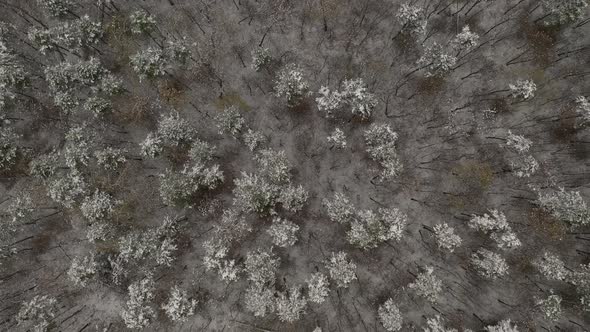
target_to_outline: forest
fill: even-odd
[[[0,0],[0,331],[204,331],[289,332],[384,331],[465,332],[590,331],[590,7],[590,0]]]

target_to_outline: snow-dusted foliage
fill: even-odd
[[[161,308],[163,309],[166,314],[172,321],[179,322],[186,321],[190,316],[194,315],[198,301],[189,297],[186,290],[184,290],[177,286],[174,286],[170,291],[170,293],[167,302],[163,304]]]
[[[513,150],[518,153],[527,153],[532,145],[532,140],[528,139],[521,135],[517,135],[513,134],[509,129],[508,134],[508,135],[506,139],[506,145]]]
[[[369,92],[365,83],[361,77],[356,79],[347,79],[342,82],[341,91],[337,90],[331,91],[327,86],[322,86],[318,93],[320,95],[316,99],[318,110],[326,113],[326,117],[332,117],[334,113],[342,109],[345,105],[350,108],[352,114],[364,119],[369,118],[378,103],[377,99],[374,94]]]
[[[187,41],[186,37],[167,41],[164,51],[166,58],[175,62],[179,64],[185,64],[187,60],[191,57],[191,52],[189,48],[190,46]]]
[[[319,304],[323,303],[326,299],[329,294],[329,282],[328,277],[324,274],[320,272],[315,272],[307,279],[308,291],[308,297],[309,301]]]
[[[346,80],[342,83],[342,89],[341,94],[345,102],[350,106],[352,114],[360,116],[362,118],[369,118],[377,104],[377,100],[374,94],[368,92],[365,82],[360,78],[356,79]]]
[[[147,157],[154,158],[162,152],[163,148],[163,142],[162,138],[153,133],[149,133],[145,140],[140,143],[141,154]]]
[[[14,226],[20,225],[29,221],[31,221],[34,210],[35,210],[33,200],[30,194],[25,192],[23,192],[16,195],[8,206],[5,211],[8,219],[8,223]]]
[[[297,240],[297,233],[299,230],[299,226],[292,222],[283,218],[276,217],[272,219],[272,224],[267,231],[272,238],[273,244],[279,247],[287,247],[291,246],[295,244]]]
[[[151,303],[155,296],[155,284],[153,279],[150,275],[131,284],[128,288],[129,298],[121,314],[122,317],[126,326],[131,329],[142,329],[149,325],[156,318],[156,313]]]
[[[281,205],[283,209],[292,212],[297,212],[304,208],[303,207],[309,196],[308,192],[301,185],[297,186],[290,184],[280,187],[280,191],[277,200]]]
[[[96,45],[100,41],[103,34],[100,23],[92,21],[87,14],[75,20],[62,22],[55,26],[48,29],[33,27],[28,32],[28,39],[37,45],[40,53],[45,54],[49,51],[57,51],[61,49],[65,49],[75,51],[80,51]]]
[[[254,284],[246,289],[245,296],[245,305],[247,310],[253,313],[254,316],[258,317],[262,317],[268,314],[273,312],[275,309],[275,299],[273,290],[263,285]]]
[[[168,205],[174,206],[191,205],[191,198],[202,190],[208,190],[215,189],[219,184],[223,182],[224,178],[223,174],[218,165],[208,167],[203,164],[198,163],[192,166],[186,165],[180,172],[169,170],[160,175],[160,184],[159,191],[163,202]]]
[[[234,204],[244,211],[251,212],[255,212],[261,214],[269,213],[276,201],[277,194],[276,191],[277,188],[262,177],[255,174],[242,173],[241,177],[234,180],[235,186],[234,192],[235,200]]]
[[[84,103],[82,107],[86,112],[93,114],[97,118],[102,116],[112,111],[112,104],[106,99],[99,97],[94,96],[87,99]]]
[[[37,3],[44,9],[52,16],[59,17],[64,16],[69,13],[73,4],[71,0],[37,0]]]
[[[222,111],[216,114],[215,117],[216,124],[219,129],[219,135],[228,134],[236,138],[240,133],[244,124],[245,124],[245,120],[239,111],[237,107],[232,105],[232,106],[226,108]]]
[[[367,146],[367,152],[372,159],[380,163],[384,169],[382,172],[382,177],[386,179],[390,179],[399,175],[402,169],[402,166],[396,151],[396,143],[399,135],[387,124],[372,124],[364,133],[365,142]]]
[[[59,158],[59,154],[55,151],[50,152],[45,154],[40,155],[34,159],[30,162],[29,167],[30,174],[36,177],[43,179],[48,179],[56,173],[58,165]]]
[[[509,89],[511,94],[513,98],[523,100],[527,100],[533,98],[537,89],[536,84],[531,80],[524,80],[520,79],[522,80],[518,80],[512,84],[509,84]]]
[[[158,128],[157,135],[167,144],[173,146],[178,146],[182,144],[187,144],[193,141],[195,134],[195,130],[188,121],[183,118],[181,118],[178,112],[170,112],[170,113],[161,117],[158,122]]]
[[[134,55],[130,57],[130,62],[133,70],[137,73],[140,80],[151,79],[159,77],[164,75],[167,64],[166,59],[162,50],[152,47],[147,48],[139,51]]]
[[[574,227],[582,226],[590,224],[590,211],[587,206],[586,202],[582,197],[579,191],[569,191],[559,187],[559,190],[546,193],[539,192],[537,204],[557,219],[567,223]]]
[[[262,47],[258,47],[251,51],[252,60],[251,67],[251,68],[258,72],[268,67],[272,60],[271,53],[270,55],[270,50],[267,48]]]
[[[352,222],[356,215],[356,211],[354,207],[350,201],[347,196],[341,193],[336,193],[332,199],[324,199],[323,204],[326,208],[328,217],[333,221],[342,224],[346,224]]]
[[[408,4],[402,4],[397,13],[396,16],[402,26],[402,32],[412,36],[418,36],[423,34],[426,32],[427,20],[426,16],[422,8],[418,6],[407,3]]]
[[[4,170],[7,169],[15,164],[18,150],[16,144],[19,137],[14,131],[11,127],[0,127],[0,170]]]
[[[508,265],[505,260],[502,256],[498,254],[483,248],[480,248],[477,252],[473,253],[470,260],[477,273],[483,277],[494,280],[504,276],[508,274]]]
[[[195,163],[205,163],[212,160],[216,147],[206,142],[199,139],[195,139],[192,143],[188,155],[190,160]]]
[[[242,137],[244,141],[244,142],[250,151],[254,151],[267,140],[263,133],[250,129],[248,129],[248,131],[244,133]]]
[[[29,81],[29,76],[21,62],[13,50],[8,47],[7,43],[3,39],[1,34],[0,36],[0,114],[4,113],[8,107],[11,101],[15,99],[20,89],[28,85]]]
[[[309,92],[309,85],[304,76],[302,69],[297,64],[288,64],[280,70],[274,83],[274,90],[277,97],[285,99],[289,107],[297,106]]]
[[[514,174],[516,176],[520,178],[529,177],[536,173],[539,168],[539,164],[537,160],[533,156],[529,155],[518,155],[510,160],[510,167]]]
[[[394,303],[393,299],[390,298],[383,303],[378,309],[378,314],[379,320],[382,325],[386,331],[391,332],[400,331],[402,327],[402,317],[399,309],[395,303]]]
[[[344,133],[341,129],[337,128],[335,128],[335,129],[327,138],[327,142],[337,149],[343,149],[347,147],[346,137]]]
[[[77,201],[88,191],[88,185],[80,172],[74,169],[69,172],[54,179],[49,184],[48,193],[51,199],[67,208],[72,208]]]
[[[380,243],[392,240],[400,240],[407,223],[407,216],[396,208],[389,209],[383,208],[379,208],[377,212],[367,210],[359,211],[357,217],[350,223],[350,229],[347,233],[347,238],[350,243],[365,250],[377,247]]]
[[[98,269],[98,264],[93,254],[82,257],[76,257],[72,259],[70,267],[67,273],[69,279],[77,286],[87,286],[90,281],[94,278],[97,273]]]
[[[495,241],[500,248],[507,248],[507,249],[519,247],[521,244],[516,235],[508,223],[505,214],[495,209],[489,211],[491,215],[487,214],[487,213],[482,216],[473,216],[469,221],[469,227],[489,234],[491,238]]]
[[[287,290],[289,291],[281,292],[277,296],[275,307],[277,315],[282,322],[286,322],[291,323],[299,320],[301,316],[304,312],[307,305],[307,299],[303,295],[300,287],[293,286]]]
[[[547,25],[559,25],[573,23],[583,19],[586,13],[586,9],[590,4],[589,0],[541,0],[542,6],[547,16],[544,18],[543,23]]]
[[[166,216],[160,226],[142,231],[131,232],[119,239],[119,257],[122,262],[133,262],[138,263],[144,261],[158,265],[170,266],[175,258],[174,256],[178,248],[176,242],[179,230],[178,221],[179,220]]]
[[[93,195],[86,197],[83,201],[80,208],[83,216],[91,223],[108,220],[114,211],[119,202],[113,199],[112,196],[107,193],[100,191],[96,189]]]
[[[131,13],[129,17],[131,32],[135,34],[150,33],[148,32],[154,31],[157,27],[157,23],[155,17],[143,10],[139,10]]]
[[[583,96],[578,96],[575,101],[575,111],[577,115],[579,118],[579,120],[577,124],[578,127],[590,124],[590,102],[587,97]]]
[[[108,171],[116,171],[127,161],[125,156],[126,150],[117,148],[108,147],[106,148],[95,152],[95,156],[97,160],[97,164],[103,168]]]
[[[488,332],[519,332],[517,326],[512,324],[510,319],[499,321],[497,325],[492,325],[485,327],[485,331]]]
[[[423,329],[424,332],[458,332],[458,330],[453,328],[447,328],[444,323],[444,319],[439,315],[435,316],[427,319],[426,325]],[[465,332],[469,331],[465,329],[464,332]]]
[[[424,67],[426,71],[425,77],[441,77],[450,72],[456,64],[457,60],[456,56],[450,53],[441,45],[435,42],[431,46],[427,47],[421,57],[417,61],[417,65]]]
[[[455,233],[454,228],[445,223],[441,223],[434,226],[433,228],[436,240],[439,248],[447,250],[450,252],[452,252],[458,247],[462,244],[462,239]]]
[[[561,305],[562,299],[560,295],[551,294],[547,298],[538,300],[536,304],[541,312],[547,320],[552,321],[557,321],[561,318],[562,312]]]
[[[42,332],[47,331],[50,326],[52,320],[55,318],[57,309],[57,299],[45,295],[41,296],[37,295],[27,302],[23,302],[16,316],[17,325],[27,325],[35,332]]]
[[[562,281],[566,280],[569,276],[569,272],[566,268],[564,262],[556,255],[549,252],[545,252],[542,257],[536,260],[534,264],[542,275],[549,280],[557,280]]]
[[[468,52],[477,46],[479,39],[479,35],[471,31],[470,27],[467,25],[463,27],[461,32],[455,36],[455,37],[451,42],[452,46],[459,52],[464,52],[462,51]]]
[[[569,282],[576,286],[576,291],[580,297],[580,300],[579,300],[583,310],[590,313],[590,263],[580,265],[579,268],[572,273],[569,279]]]
[[[352,261],[347,259],[347,254],[341,251],[337,253],[332,253],[331,258],[326,262],[326,266],[329,272],[331,279],[336,282],[337,287],[347,288],[351,282],[357,279],[356,272],[357,265]]]
[[[274,285],[276,271],[280,263],[280,259],[270,250],[258,249],[247,254],[245,262],[245,271],[249,280],[258,285]]]
[[[408,287],[414,291],[417,295],[424,298],[430,302],[436,302],[442,291],[442,282],[434,273],[434,268],[427,266],[417,277],[415,281],[409,284]]]

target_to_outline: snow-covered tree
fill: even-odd
[[[516,235],[512,230],[508,230],[503,232],[497,232],[490,234],[490,238],[496,242],[499,248],[504,249],[513,249],[521,246],[521,242]]]
[[[346,137],[341,129],[337,128],[335,128],[335,129],[327,138],[327,142],[337,149],[343,149],[347,147]]]
[[[222,111],[215,115],[215,119],[220,135],[227,134],[231,135],[235,138],[239,135],[245,122],[245,120],[239,111],[237,107],[232,105],[232,106],[226,108]]]
[[[439,315],[435,316],[427,319],[426,325],[423,329],[424,332],[458,332],[458,330],[453,328],[447,328],[444,323],[444,319]],[[464,332],[470,331],[466,329],[465,328]]]
[[[95,258],[94,254],[81,257],[75,257],[72,261],[69,269],[67,273],[68,277],[76,286],[80,286],[85,287],[97,273],[98,269],[98,263]]]
[[[497,325],[489,326],[485,327],[485,331],[488,332],[519,332],[519,331],[516,325],[512,325],[510,319],[499,321]]]
[[[350,201],[347,196],[341,193],[335,193],[334,197],[330,200],[331,199],[324,199],[323,204],[326,208],[328,217],[333,221],[342,224],[346,224],[352,222],[356,214],[356,210]]]
[[[177,286],[175,286],[170,290],[170,294],[167,302],[163,304],[161,308],[162,308],[168,317],[173,321],[179,322],[186,321],[190,316],[194,315],[198,301],[189,297],[186,290],[181,289]]]
[[[402,4],[397,13],[396,16],[402,26],[402,32],[409,35],[414,36],[418,36],[426,33],[427,19],[422,8],[418,6],[407,3],[408,4]]]
[[[287,158],[284,151],[277,151],[270,149],[266,149],[258,151],[254,158],[259,168],[259,172],[269,180],[273,184],[287,183],[290,177],[291,164]]]
[[[467,25],[463,27],[461,32],[455,36],[455,37],[451,42],[452,46],[459,52],[463,52],[463,51],[467,52],[471,50],[477,46],[479,39],[479,35],[471,31],[470,27]]]
[[[269,288],[265,286],[256,284],[252,284],[251,286],[246,289],[245,296],[245,304],[248,311],[252,312],[254,316],[258,317],[262,317],[268,314],[273,312],[275,309],[275,301],[274,292]]]
[[[390,209],[380,208],[377,213],[370,210],[365,210],[358,212],[357,218],[351,221],[350,229],[347,233],[347,238],[350,243],[365,250],[377,247],[380,243],[391,240],[399,240],[407,223],[407,216],[396,208]]]
[[[434,270],[431,266],[424,267],[424,271],[419,274],[414,282],[409,284],[408,287],[413,290],[418,296],[422,297],[431,302],[436,302],[442,291],[442,281],[434,274]]]
[[[114,148],[110,147],[106,147],[106,148],[95,152],[95,156],[97,160],[97,164],[103,168],[108,171],[115,171],[119,169],[126,161],[125,155],[126,151],[125,149]]]
[[[67,208],[72,208],[75,203],[88,191],[88,185],[80,172],[74,169],[66,174],[58,177],[49,183],[48,193],[51,199]]]
[[[22,303],[16,318],[18,325],[26,324],[32,328],[34,332],[42,332],[47,331],[50,325],[51,321],[55,318],[57,309],[57,299],[44,295],[37,295],[27,302]]]
[[[480,248],[477,252],[473,253],[471,257],[471,263],[475,269],[481,276],[493,280],[505,276],[508,272],[508,265],[505,260],[502,256],[498,254],[483,248]]]
[[[539,164],[537,160],[533,156],[529,155],[518,155],[510,160],[510,167],[516,177],[522,178],[529,177],[536,173],[539,168]]]
[[[530,148],[532,145],[532,140],[528,139],[521,135],[517,135],[513,134],[509,129],[506,144],[508,147],[514,150],[519,153],[523,153],[528,152]]]
[[[277,202],[281,204],[282,208],[288,211],[292,212],[296,212],[300,211],[303,207],[309,196],[308,192],[301,185],[297,186],[290,184],[289,185],[281,186],[279,194],[277,200]]]
[[[550,192],[545,194],[539,192],[538,205],[557,219],[568,223],[573,227],[583,226],[589,224],[590,224],[590,212],[585,201],[582,197],[579,191],[568,191],[563,188],[559,188],[559,190]]]
[[[97,118],[102,116],[112,111],[112,104],[108,100],[101,97],[94,96],[87,99],[83,105],[83,109],[87,112],[92,114]]]
[[[47,179],[53,176],[56,172],[58,165],[59,155],[56,151],[52,151],[41,155],[31,161],[29,165],[30,174],[36,177],[43,179]]]
[[[188,121],[180,117],[179,112],[172,112],[161,117],[158,122],[158,136],[167,144],[174,146],[178,146],[182,144],[187,144],[193,141],[195,134],[195,130]]]
[[[347,254],[343,251],[336,253],[332,253],[331,257],[326,263],[331,279],[336,282],[337,287],[347,288],[351,282],[357,279],[356,272],[357,265],[352,261],[347,259]]]
[[[251,68],[258,72],[265,68],[271,63],[272,59],[269,48],[259,47],[257,47],[252,51],[251,56],[252,54],[252,59]]]
[[[538,300],[536,304],[547,320],[552,321],[558,321],[561,317],[562,313],[561,306],[562,299],[561,296],[551,293],[547,298]]]
[[[361,77],[356,79],[346,80],[342,83],[342,90],[340,93],[345,102],[351,107],[351,111],[353,115],[357,115],[365,119],[370,117],[374,109],[377,105],[377,99],[374,94],[369,92],[365,83]]]
[[[31,221],[34,210],[34,205],[33,200],[30,194],[25,192],[21,192],[16,195],[12,201],[8,206],[5,211],[8,219],[8,223],[15,226]]]
[[[513,98],[523,100],[527,100],[533,98],[537,89],[536,84],[531,80],[518,80],[514,83],[509,85],[509,89],[511,94]]]
[[[134,55],[130,57],[130,62],[133,70],[138,74],[140,81],[147,79],[153,79],[164,75],[167,63],[163,51],[159,49],[151,47],[139,51]]]
[[[579,269],[575,270],[569,277],[569,282],[576,286],[576,291],[580,297],[580,303],[584,311],[590,312],[590,263],[580,265]]]
[[[538,269],[543,276],[549,280],[557,280],[562,281],[566,280],[569,276],[569,272],[566,268],[564,262],[556,255],[549,252],[545,252],[542,257],[536,260],[534,264]]]
[[[167,58],[179,64],[185,64],[187,60],[191,57],[191,52],[189,48],[189,45],[185,37],[177,39],[167,41],[164,51],[166,58]]]
[[[456,248],[462,244],[462,239],[455,233],[454,228],[445,223],[441,223],[434,226],[433,228],[436,240],[439,248],[447,250],[452,253]]]
[[[307,279],[308,291],[308,295],[309,301],[319,304],[323,303],[329,294],[329,282],[328,277],[324,274],[320,272],[315,272]]]
[[[379,320],[387,332],[393,332],[401,330],[403,320],[399,309],[395,303],[394,303],[393,299],[390,298],[383,303],[383,304],[379,306],[378,311]]]
[[[157,29],[157,23],[155,17],[143,10],[139,10],[131,13],[129,17],[131,32],[135,34],[149,33]]]
[[[486,213],[481,216],[474,215],[468,222],[469,227],[481,231],[486,232],[503,231],[509,228],[509,225],[506,218],[504,214],[498,210],[494,209],[489,211],[491,215]]]
[[[4,170],[7,169],[15,164],[17,156],[17,144],[19,137],[14,131],[11,127],[0,127],[0,170]]]
[[[269,213],[276,201],[277,195],[277,188],[262,177],[255,174],[242,173],[241,177],[234,180],[235,185],[234,194],[234,204],[244,211],[249,212],[255,212],[261,214]]]
[[[149,325],[156,318],[156,313],[151,304],[155,296],[155,284],[151,276],[148,276],[131,284],[128,288],[129,294],[129,298],[121,314],[126,326],[131,329],[142,329]]]
[[[580,120],[578,121],[577,125],[578,127],[590,124],[590,101],[584,96],[578,96],[575,101],[575,111]]]
[[[541,3],[544,10],[547,16],[544,18],[543,23],[547,25],[561,25],[576,22],[582,19],[586,13],[586,9],[590,4],[589,0],[542,0]]]
[[[160,187],[159,189],[162,200],[165,204],[173,206],[178,206],[190,203],[191,198],[201,190],[208,190],[215,189],[219,184],[223,182],[224,178],[223,174],[218,165],[214,165],[210,167],[198,163],[192,166],[187,165],[179,172],[168,170],[160,176]]]
[[[91,223],[108,220],[114,211],[119,202],[113,199],[112,196],[107,193],[100,191],[96,189],[93,195],[86,197],[83,201],[80,208],[83,216]]]
[[[318,110],[322,112],[325,112],[327,117],[330,117],[343,106],[344,102],[343,96],[341,92],[337,90],[332,91],[326,86],[321,86],[318,92],[319,96],[315,99],[317,104]]]
[[[205,163],[212,160],[215,151],[215,147],[207,142],[203,141],[199,139],[195,139],[192,143],[188,155],[191,161],[195,163]]]
[[[52,16],[59,17],[64,16],[69,13],[73,5],[72,0],[37,0],[37,3]]]
[[[403,170],[396,151],[396,142],[398,138],[398,134],[387,124],[373,124],[364,132],[364,136],[367,147],[367,152],[372,159],[380,163],[384,170],[381,175],[386,179],[396,177]]]
[[[258,285],[274,285],[275,279],[275,275],[280,263],[280,259],[270,250],[257,249],[257,250],[249,252],[246,257],[245,264],[245,271],[249,280]]]
[[[141,154],[144,156],[154,158],[162,152],[163,148],[163,143],[162,138],[153,133],[149,133],[145,140],[140,143]]]
[[[243,134],[242,138],[243,138],[244,142],[250,151],[254,151],[262,144],[266,141],[264,134],[258,131],[255,131],[249,128],[247,132]]]
[[[285,99],[289,107],[293,107],[298,105],[308,93],[309,89],[309,86],[304,76],[302,69],[296,64],[288,64],[280,70],[275,81],[274,91],[277,97]]]
[[[426,70],[425,77],[441,77],[451,71],[456,64],[457,60],[456,56],[450,53],[441,45],[435,42],[430,46],[425,49],[424,52],[417,62],[418,66],[423,66]]]
[[[277,315],[282,322],[286,322],[291,323],[297,321],[301,316],[304,312],[307,304],[307,299],[303,295],[300,288],[293,285],[288,291],[279,293],[276,299],[276,303],[275,307]]]
[[[297,233],[299,230],[299,226],[292,222],[283,218],[275,217],[272,222],[272,224],[267,231],[272,238],[273,244],[279,247],[287,247],[291,246],[295,244],[297,240]]]

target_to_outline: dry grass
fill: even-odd
[[[484,190],[488,188],[492,182],[494,178],[493,170],[490,164],[486,162],[481,162],[473,160],[462,162],[459,166],[458,166],[453,169],[453,174],[457,175],[461,182],[471,188]]]

